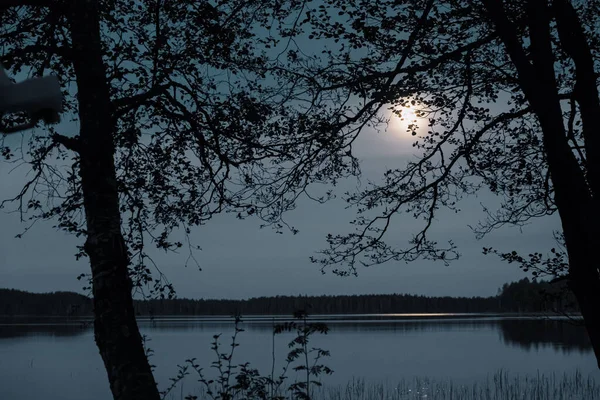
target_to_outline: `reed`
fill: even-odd
[[[507,371],[502,370],[485,380],[466,385],[456,383],[450,380],[439,380],[427,378],[401,379],[395,384],[384,382],[366,382],[362,379],[354,380],[345,385],[316,387],[311,398],[315,400],[447,400],[574,400],[584,399],[589,400],[600,399],[600,387],[591,376],[584,376],[578,372],[571,374],[558,375],[554,374],[548,375],[542,374],[521,376],[511,374]]]
[[[584,376],[578,372],[563,375],[551,374],[523,375],[511,374],[504,369],[484,380],[470,384],[459,384],[449,380],[438,380],[425,377],[409,379],[400,379],[397,383],[385,382],[368,382],[362,379],[355,379],[344,385],[333,386],[325,384],[320,387],[314,387],[311,391],[311,400],[585,400],[600,400],[600,387],[592,376]],[[193,394],[199,399],[206,398],[206,393],[199,387]],[[178,400],[178,396],[174,395],[166,397],[171,400]]]

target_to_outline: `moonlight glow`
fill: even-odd
[[[420,116],[418,110],[412,106],[406,107],[401,106],[393,111],[389,111],[389,121],[387,131],[394,135],[404,139],[409,139],[413,137],[412,133],[413,131],[419,133],[420,129],[426,126],[426,118]]]

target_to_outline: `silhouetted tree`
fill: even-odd
[[[419,158],[384,174],[384,181],[348,196],[346,201],[359,209],[355,233],[328,236],[329,247],[315,261],[341,274],[356,273],[356,262],[371,265],[392,260],[409,262],[419,257],[447,262],[459,256],[452,241],[443,246],[427,237],[438,208],[458,210],[457,201],[485,187],[504,198],[500,209],[491,212],[475,230],[481,236],[504,224],[521,225],[532,219],[559,212],[568,260],[568,283],[578,302],[598,361],[600,357],[600,280],[596,252],[600,245],[600,153],[600,103],[598,94],[597,71],[600,53],[598,1],[540,0],[514,1],[489,0],[407,1],[385,0],[369,3],[340,0],[326,0],[306,11],[313,46],[326,42],[327,49],[317,66],[297,72],[318,83],[314,96],[344,96],[349,100],[345,112],[340,115],[334,130],[355,138],[355,130],[382,120],[381,111],[391,108],[397,113],[411,105],[428,121],[426,132],[420,133],[415,125],[411,126]],[[384,243],[384,236],[393,219],[403,213],[423,220],[423,229],[416,233],[406,248]]]
[[[280,213],[292,207],[295,199],[313,181],[344,176],[356,166],[333,162],[321,171],[321,165],[329,156],[330,143],[324,144],[322,134],[329,121],[318,102],[304,103],[297,95],[305,90],[299,79],[285,73],[296,60],[282,60],[270,49],[295,34],[295,12],[303,9],[302,1],[190,1],[49,0],[1,0],[0,17],[3,65],[14,75],[24,69],[31,74],[57,73],[64,89],[66,113],[73,113],[80,126],[78,135],[60,133],[54,128],[31,135],[25,161],[30,164],[34,172],[15,199],[21,212],[29,211],[32,219],[58,219],[58,227],[87,238],[78,255],[90,257],[95,337],[115,399],[159,399],[159,393],[145,354],[133,309],[132,290],[149,284],[154,294],[170,296],[173,288],[159,271],[156,278],[145,250],[148,241],[164,250],[181,248],[184,243],[169,240],[171,231],[201,224],[217,212],[234,211],[240,218],[255,214],[279,228],[285,224]],[[3,156],[15,159],[10,148],[4,147]],[[5,118],[7,124],[20,120],[18,115]],[[302,165],[290,162],[302,156]]]

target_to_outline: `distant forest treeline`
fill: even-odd
[[[271,314],[288,315],[299,309],[305,309],[310,314],[415,313],[474,313],[497,312],[540,312],[560,310],[571,311],[573,306],[572,296],[564,292],[564,287],[557,287],[545,281],[531,281],[526,278],[519,281],[504,285],[494,297],[435,297],[400,294],[379,295],[293,296],[260,297],[246,300],[220,300],[208,299],[136,300],[134,306],[138,315],[230,315],[236,313],[244,315]],[[73,315],[84,316],[92,314],[92,302],[88,297],[72,292],[57,292],[40,294],[11,289],[0,289],[0,315],[43,315],[54,316]]]

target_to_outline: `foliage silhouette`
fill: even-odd
[[[171,385],[161,392],[163,399],[176,388],[177,384],[182,384],[185,377],[190,374],[190,368],[197,374],[199,382],[203,385],[204,393],[213,400],[283,400],[289,398],[297,400],[311,400],[312,386],[321,386],[321,382],[317,379],[323,374],[328,375],[334,373],[330,368],[320,363],[323,357],[329,357],[329,352],[320,348],[309,348],[310,338],[315,334],[327,334],[329,328],[323,323],[308,322],[308,314],[304,311],[296,311],[293,316],[297,321],[275,325],[273,329],[273,342],[276,336],[285,332],[295,332],[296,336],[288,344],[289,350],[281,374],[275,377],[274,373],[275,361],[274,349],[272,371],[269,376],[263,376],[247,362],[235,365],[233,361],[235,349],[240,345],[237,341],[238,334],[245,331],[239,326],[242,322],[241,316],[235,315],[234,333],[231,338],[230,351],[221,353],[219,340],[222,334],[214,335],[211,348],[215,354],[215,359],[210,366],[218,372],[216,378],[208,378],[202,367],[197,363],[195,358],[188,359],[184,365],[178,365],[179,370],[176,377],[171,379]],[[295,371],[304,371],[305,380],[293,382],[284,386],[289,368]],[[185,400],[197,400],[198,396],[190,394],[185,396]]]
[[[306,55],[307,67],[296,73],[314,84],[314,97],[345,97],[349,102],[330,133],[338,142],[355,137],[367,126],[384,126],[389,115],[413,107],[426,127],[412,121],[407,130],[415,137],[413,144],[417,157],[385,172],[381,183],[375,182],[345,196],[349,206],[357,208],[354,232],[327,235],[328,246],[312,261],[341,275],[356,274],[358,265],[368,266],[390,261],[410,262],[420,258],[448,263],[459,258],[458,250],[453,242],[439,243],[429,233],[441,208],[459,213],[461,199],[484,189],[499,196],[502,204],[495,211],[485,208],[486,218],[473,228],[478,238],[504,225],[522,226],[534,219],[558,213],[562,226],[558,235],[564,238],[565,255],[556,262],[537,264],[552,274],[560,270],[576,300],[600,363],[600,267],[596,254],[600,244],[600,102],[597,80],[600,55],[600,2],[570,0],[482,1],[449,0],[377,1],[376,6],[347,0],[325,0],[308,7],[304,24],[313,48],[327,46],[321,55]],[[420,227],[408,240],[390,242],[386,233],[402,215],[422,222]]]
[[[86,239],[75,256],[89,257],[91,273],[79,276],[87,279],[94,298],[95,336],[115,399],[159,399],[133,311],[132,290],[157,297],[173,297],[174,288],[146,252],[149,244],[166,251],[187,247],[194,261],[190,228],[204,223],[218,212],[234,212],[240,219],[255,214],[277,230],[288,226],[280,214],[292,208],[309,183],[350,175],[357,169],[348,156],[322,167],[329,156],[331,144],[323,144],[322,133],[331,120],[318,101],[306,103],[302,95],[306,88],[284,71],[292,71],[296,61],[281,59],[269,49],[294,35],[295,15],[303,10],[304,1],[229,1],[214,3],[206,1],[44,0],[0,1],[2,63],[13,77],[21,73],[41,75],[49,71],[59,76],[64,96],[64,109],[79,126],[78,134],[59,132],[58,128],[32,132],[27,147],[21,151],[2,144],[2,154],[8,162],[29,164],[32,171],[19,194],[2,202],[2,207],[13,202],[30,229],[37,220],[55,220],[56,227]],[[22,122],[22,115],[2,116],[6,125]],[[180,228],[185,234],[185,241],[172,240],[170,234]],[[301,166],[292,162],[297,155],[304,159]],[[314,200],[324,201],[328,194]]]
[[[33,135],[27,156],[35,174],[14,199],[21,211],[29,210],[35,219],[57,218],[59,227],[88,239],[80,254],[90,256],[96,317],[96,337],[115,397],[158,398],[136,324],[130,290],[150,285],[156,295],[170,296],[172,288],[145,253],[148,239],[161,249],[176,249],[191,244],[168,240],[172,231],[202,224],[215,213],[230,211],[242,218],[254,214],[280,229],[287,225],[281,214],[294,207],[295,200],[314,182],[334,182],[359,170],[351,148],[362,129],[385,122],[380,111],[412,106],[429,120],[426,134],[410,126],[420,158],[385,173],[383,182],[346,197],[359,210],[355,233],[327,236],[329,248],[313,261],[342,275],[356,273],[356,266],[424,258],[448,262],[459,257],[453,241],[441,246],[427,235],[441,206],[458,212],[460,199],[484,187],[504,198],[501,208],[475,229],[480,236],[506,224],[522,225],[531,219],[559,212],[569,264],[565,277],[578,302],[598,360],[600,356],[600,277],[596,254],[600,239],[600,142],[600,103],[597,85],[599,2],[559,0],[497,1],[379,0],[376,5],[343,0],[268,2],[225,1],[216,7],[208,2],[139,2],[134,13],[126,1],[67,1],[23,0],[1,2],[3,62],[13,75],[29,64],[36,74],[49,69],[63,77],[67,110],[77,112],[81,127],[79,137],[63,135],[50,128],[50,135]],[[388,245],[383,239],[394,217],[404,213],[424,222],[406,247]],[[294,38],[305,33],[317,54],[303,52]],[[77,101],[67,89],[69,82],[77,82]],[[49,162],[55,158],[68,165],[60,170]],[[269,58],[267,49],[283,50],[280,56]],[[2,149],[6,158],[12,158],[11,149]],[[326,201],[330,191],[315,200]]]

